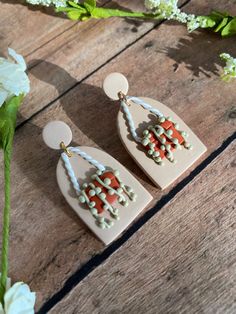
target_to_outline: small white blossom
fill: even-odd
[[[25,72],[26,70],[26,64],[22,56],[16,53],[13,49],[9,48],[8,50],[9,56],[13,59],[0,58],[0,108],[4,102],[14,96],[18,96],[21,94],[26,94],[30,91],[30,86],[28,77]]]
[[[34,314],[34,308],[36,297],[35,293],[30,291],[30,289],[28,285],[23,283],[24,282],[17,282],[11,287],[7,290],[4,296],[4,309],[1,303],[0,304],[0,314]]]
[[[205,28],[203,27],[207,27],[207,19],[203,17],[196,17],[195,15],[186,13],[181,11],[178,7],[178,0],[145,0],[145,5],[148,9],[153,11],[157,14],[159,14],[164,18],[170,20],[170,19],[175,20],[182,23],[187,23],[187,27],[189,32],[191,32],[200,27]]]
[[[67,6],[66,2],[68,1],[64,0],[25,0],[29,3],[33,5],[39,5],[48,6],[52,5],[56,7],[65,7]],[[77,0],[72,1],[76,3],[80,2]]]
[[[155,11],[155,13],[162,15],[163,19],[164,18],[170,19],[174,17],[172,16],[180,13],[180,10],[178,8],[178,0],[145,0],[145,6],[149,9]]]
[[[234,58],[228,54],[226,53],[222,53],[221,55],[220,53],[220,57],[224,62],[225,60],[226,64],[224,68],[223,69],[224,71],[222,75],[221,74],[222,79],[227,81],[231,79],[232,78],[236,78],[236,58]]]

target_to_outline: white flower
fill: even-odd
[[[64,0],[25,0],[29,3],[35,5],[39,5],[48,6],[52,5],[56,7],[65,7],[67,6],[66,2],[68,1]],[[76,3],[80,2],[77,0],[72,1]]]
[[[222,75],[221,74],[222,79],[227,81],[231,79],[232,78],[236,78],[236,58],[233,58],[233,57],[226,53],[222,53],[221,55],[220,53],[220,58],[224,61],[226,62],[226,66],[223,69],[224,71]]]
[[[16,282],[12,287],[7,290],[4,296],[4,309],[1,303],[0,304],[0,314],[34,314],[34,308],[36,297],[35,293],[30,291],[30,289],[28,285],[23,283],[24,282]]]
[[[178,8],[178,0],[145,0],[145,5],[148,9],[156,11],[154,12],[161,15],[162,15],[163,18],[172,19],[174,15],[178,15],[180,12],[180,10]]]
[[[18,54],[12,49],[8,47],[8,52],[11,59],[0,58],[0,108],[4,102],[9,99],[13,96],[18,96],[21,94],[27,94],[30,89],[29,81],[28,77],[25,72],[26,68],[26,64],[22,56]]]
[[[27,0],[28,3],[35,5],[39,5],[48,6],[53,5],[57,7],[65,7],[66,5],[66,0]]]
[[[195,15],[191,14],[185,14],[187,13],[181,11],[178,7],[178,0],[145,0],[145,5],[148,9],[153,11],[157,14],[159,14],[164,18],[170,20],[170,19],[175,20],[182,23],[187,23],[187,27],[189,32],[191,32],[200,27],[204,28],[207,27],[207,18],[203,16],[196,17]]]

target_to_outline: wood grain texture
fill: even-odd
[[[21,116],[18,120],[18,123],[22,122],[54,100],[66,91],[76,85],[80,81],[111,59],[153,27],[158,22],[148,21],[144,23],[140,21],[128,19],[111,18],[106,20],[91,20],[85,23],[76,24],[36,52],[29,57],[29,64],[37,64],[30,71],[31,86],[32,86],[31,92],[26,99],[24,107],[20,110]],[[136,10],[144,10],[143,2],[142,0],[131,2],[127,0],[112,5],[109,1],[108,5],[112,7],[116,7],[120,5],[125,8]]]
[[[128,168],[154,196],[154,203],[160,199],[168,190],[161,193],[158,189],[154,187],[128,155],[119,140],[115,123],[119,105],[106,99],[100,87],[103,79],[109,72],[118,70],[127,75],[131,85],[130,94],[151,97],[159,100],[172,108],[195,132],[209,149],[208,154],[215,150],[235,129],[235,82],[228,84],[221,82],[218,75],[220,65],[217,54],[227,50],[236,56],[234,39],[221,40],[213,34],[201,33],[187,34],[184,26],[167,23],[149,33],[83,82],[17,130],[15,139],[13,165],[11,248],[10,252],[11,264],[10,275],[14,281],[22,280],[30,284],[31,288],[37,292],[37,308],[61,288],[70,276],[93,256],[103,251],[104,247],[86,228],[63,199],[56,184],[55,170],[59,155],[54,151],[47,149],[42,141],[41,135],[42,129],[47,122],[57,119],[67,122],[72,128],[74,136],[74,144],[100,147],[116,158]],[[47,95],[46,99],[51,99],[47,88],[58,90],[58,96],[72,83],[78,84],[70,72],[56,65],[55,54],[42,70],[41,79],[47,82],[44,89],[23,105],[22,109],[26,117],[31,114],[29,106],[41,105],[40,100],[43,93]],[[188,6],[188,10],[195,10],[199,7],[203,14],[209,11],[210,5],[221,6],[215,2],[196,1],[193,5]],[[117,26],[108,20],[109,24],[105,21],[99,21],[100,25],[110,25],[109,31],[114,33]],[[75,50],[73,61],[69,61],[72,71],[79,71],[73,64],[77,63]],[[0,196],[3,200],[3,180],[1,175],[0,182]],[[68,54],[60,57],[62,61],[67,58],[70,50],[68,45]],[[230,1],[225,1],[226,8],[230,9]],[[94,30],[88,30],[92,39]],[[105,54],[106,46],[99,52]],[[85,28],[91,24],[83,24]],[[89,51],[89,45],[85,48]]]
[[[168,204],[137,232],[115,253],[74,288],[71,293],[53,308],[49,313],[53,314],[65,313],[69,314],[76,313],[190,313],[235,313],[236,309],[235,296],[236,290],[235,253],[236,231],[235,226],[236,214],[235,210],[236,198],[236,190],[235,171],[236,161],[235,156],[236,142],[234,142],[209,166],[176,196],[175,200]]]
[[[0,46],[0,52],[6,52],[7,47],[10,46],[25,57],[29,67],[36,63],[37,59],[46,57],[49,54],[60,47],[55,43],[59,43],[59,38],[63,37],[65,42],[66,35],[70,30],[71,28],[76,27],[76,32],[83,28],[83,23],[72,21],[68,19],[62,14],[57,14],[52,7],[35,6],[27,4],[25,0],[2,0],[0,4],[1,19],[0,20],[1,37]],[[97,2],[99,6],[106,4],[110,0],[101,0]],[[52,41],[55,45],[50,45]]]

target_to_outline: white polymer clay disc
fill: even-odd
[[[121,92],[126,95],[128,91],[129,87],[128,81],[126,77],[123,74],[115,72],[108,75],[105,79],[103,83],[103,89],[106,95],[113,100],[119,100],[118,93]]]
[[[67,146],[71,143],[72,139],[72,132],[69,126],[65,123],[61,121],[52,121],[47,124],[44,128],[42,133],[43,139],[46,145],[51,148],[54,149],[61,149],[61,144],[62,142]]]

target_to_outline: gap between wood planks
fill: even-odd
[[[101,253],[96,255],[92,258],[68,279],[65,283],[62,289],[59,291],[44,304],[39,310],[36,314],[45,314],[51,309],[59,302],[77,285],[96,268],[101,265],[101,264],[121,247],[126,241],[148,221],[164,206],[169,202],[186,186],[199,174],[227,148],[236,138],[236,131],[229,138],[223,142],[221,146],[214,151],[196,168],[184,179],[177,185],[166,195],[159,200],[154,207],[149,210],[135,223],[118,239],[114,242]]]
[[[71,29],[77,25],[77,23],[80,23],[80,21],[75,21],[74,24],[67,28],[62,31],[62,32],[57,34],[56,36],[52,38],[48,41],[31,51],[30,53],[25,55],[26,58],[30,56],[36,52],[37,51],[46,46],[54,40],[63,34],[67,32]],[[27,70],[31,70],[32,69],[38,65],[42,62],[44,61],[42,60],[39,61],[35,63],[31,66],[29,66]],[[105,6],[113,0],[109,0],[107,1],[100,6],[103,7]]]
[[[99,70],[105,66],[120,55],[129,48],[136,44],[138,41],[142,39],[153,30],[161,25],[167,21],[165,20],[161,20],[163,21],[158,21],[154,26],[144,33],[138,38],[133,41],[129,44],[128,44],[122,49],[117,53],[115,54],[105,62],[98,67],[96,68],[87,75],[73,85],[63,92],[57,97],[55,98],[46,105],[26,119],[17,125],[16,130],[23,126],[24,125],[39,114],[52,105],[62,97],[71,91],[72,89],[81,84],[91,76]],[[182,8],[192,1],[191,0],[187,0],[179,7]],[[31,67],[29,67],[29,70],[35,67],[44,61],[42,59],[41,61],[35,64]],[[47,43],[36,49],[37,50],[42,47],[44,47]],[[75,24],[74,25],[66,30],[67,31],[72,28],[73,28]],[[61,34],[58,34],[54,39],[61,35]],[[106,4],[110,2],[109,0]],[[63,34],[64,32],[61,33]]]

